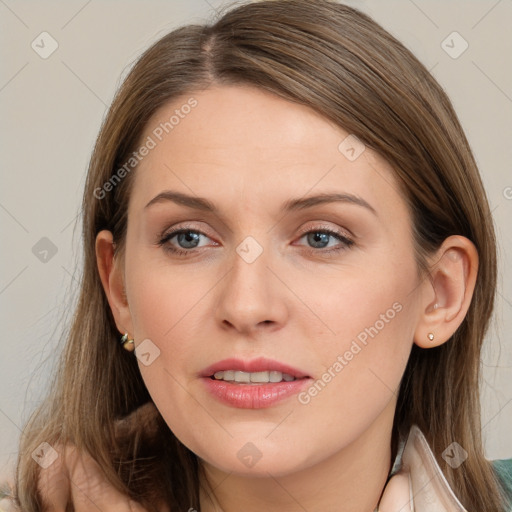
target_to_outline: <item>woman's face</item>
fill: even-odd
[[[370,431],[382,432],[382,443],[389,439],[399,384],[406,365],[419,315],[419,279],[414,254],[410,216],[391,167],[357,140],[310,109],[248,86],[218,86],[182,98],[159,110],[148,125],[141,141],[149,148],[136,169],[129,207],[123,278],[129,310],[125,326],[134,337],[140,371],[153,400],[174,434],[208,464],[229,472],[259,475],[286,475],[348,450]]]

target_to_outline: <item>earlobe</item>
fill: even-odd
[[[111,232],[107,230],[103,230],[96,236],[96,257],[98,269],[103,287],[118,329],[122,333],[133,333],[132,323],[125,291],[124,279],[121,262],[115,259],[113,237]]]
[[[448,341],[458,328],[464,319],[469,308],[475,286],[478,268],[478,253],[473,243],[465,237],[455,235],[447,238],[432,259],[429,278],[424,281],[421,306],[422,310],[421,316],[414,335],[414,343],[423,348],[430,348],[438,346]]]

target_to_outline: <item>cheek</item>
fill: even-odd
[[[360,281],[357,290],[345,289],[338,302],[338,308],[331,308],[331,317],[326,317],[337,336],[326,336],[316,340],[315,353],[318,357],[319,371],[311,385],[298,396],[298,404],[294,410],[295,423],[290,420],[288,427],[296,434],[297,443],[305,432],[311,433],[309,439],[315,449],[309,456],[309,463],[322,458],[354,441],[380,417],[386,417],[392,422],[400,382],[406,366],[413,340],[415,307],[407,296],[407,289],[399,284],[378,290],[371,286],[363,286]],[[273,441],[285,443],[291,434],[284,430],[275,432]]]
[[[313,314],[309,319],[314,320],[316,326],[323,325],[324,329],[315,338],[314,351],[322,357],[322,364],[326,365],[330,362],[328,358],[350,351],[358,355],[358,359],[364,359],[361,355],[370,354],[374,357],[390,356],[403,345],[407,352],[412,344],[416,314],[415,309],[415,288],[418,282],[416,264],[413,257],[381,259],[377,262],[368,261],[355,267],[340,270],[337,274],[323,275],[321,280],[298,278],[293,282],[300,283],[301,288],[297,294],[307,298],[308,305]],[[303,319],[303,329],[307,329],[307,321]],[[324,283],[321,288],[317,282]],[[347,357],[352,358],[350,352]]]
[[[195,279],[192,273],[185,275],[169,267],[138,265],[135,260],[126,266],[129,283],[130,310],[133,322],[136,346],[148,339],[158,348],[150,348],[150,364],[146,365],[143,357],[139,357],[138,364],[143,380],[154,402],[170,428],[188,446],[195,447],[196,432],[191,436],[190,424],[202,424],[208,417],[199,403],[191,399],[189,388],[195,376],[191,370],[197,358],[198,350],[191,341],[201,332],[201,324],[197,320],[198,312],[204,308],[205,296],[212,285]]]
[[[356,418],[367,422],[374,414],[378,414],[387,403],[395,398],[412,346],[417,314],[414,289],[417,282],[416,264],[413,258],[386,260],[381,259],[374,267],[369,264],[357,272],[348,272],[325,288],[323,293],[316,298],[315,307],[325,326],[325,332],[310,339],[309,351],[318,363],[317,381],[300,398],[302,403],[312,407],[310,417],[323,413],[331,407],[337,407],[334,413],[343,423],[348,419],[347,426],[354,423]],[[302,329],[308,329],[305,322]]]
[[[138,258],[134,257],[126,263],[127,287],[136,348],[143,342],[149,348],[151,364],[146,366],[144,358],[140,357],[138,362],[141,373],[147,388],[158,408],[174,409],[182,406],[188,397],[184,395],[182,386],[187,386],[192,376],[187,372],[191,367],[197,352],[191,342],[200,328],[196,319],[198,312],[203,306],[210,285],[199,279],[190,272],[184,273],[175,268],[142,256]],[[142,347],[136,352],[142,354]]]
[[[130,313],[134,326],[136,339],[149,338],[157,340],[171,340],[175,332],[179,330],[181,322],[194,316],[194,309],[205,297],[211,285],[196,273],[190,271],[185,273],[178,268],[173,268],[161,260],[154,262],[155,258],[141,256],[140,258],[134,258],[126,264],[127,286],[127,293],[129,297]]]

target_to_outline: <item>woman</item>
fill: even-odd
[[[480,351],[493,306],[496,278],[495,241],[490,211],[473,156],[448,98],[426,69],[400,43],[360,11],[326,0],[277,0],[248,4],[231,10],[212,26],[187,26],[168,34],[144,53],[123,84],[101,129],[91,161],[83,202],[85,268],[78,308],[52,393],[32,419],[21,443],[16,494],[21,510],[64,509],[72,499],[77,510],[127,506],[128,498],[136,510],[335,510],[339,511],[402,510],[508,511],[506,465],[485,461],[482,447],[478,393]],[[110,503],[98,489],[102,479],[111,486]]]

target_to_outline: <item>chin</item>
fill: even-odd
[[[322,448],[315,449],[314,445],[310,443],[306,452],[303,448],[296,448],[302,444],[290,441],[288,445],[282,443],[278,446],[264,439],[256,442],[246,441],[233,442],[228,445],[217,444],[216,449],[212,451],[211,446],[192,450],[209,465],[221,471],[247,477],[264,478],[285,476],[310,467],[319,462],[327,455],[322,453]]]

